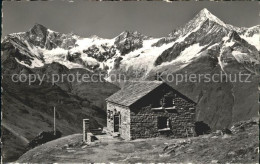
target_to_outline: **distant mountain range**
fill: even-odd
[[[94,35],[92,38],[82,38],[74,34],[64,34],[50,30],[42,25],[36,24],[27,32],[14,33],[6,36],[3,41],[3,50],[13,48],[19,49],[19,55],[14,56],[17,62],[31,68],[40,67],[53,62],[57,62],[69,68],[84,68],[92,70],[99,69],[105,69],[109,71],[116,70],[115,65],[120,65],[120,68],[128,70],[129,67],[134,67],[131,69],[144,70],[145,75],[150,72],[159,69],[165,65],[179,64],[181,68],[186,66],[192,61],[202,56],[204,51],[218,47],[222,48],[227,47],[240,47],[243,49],[234,49],[233,56],[234,60],[242,64],[247,61],[258,62],[258,52],[260,48],[259,41],[259,33],[260,25],[249,28],[241,28],[226,24],[208,11],[207,9],[203,9],[190,21],[181,28],[173,30],[168,36],[161,38],[154,38],[146,36],[136,31],[133,32],[125,31],[112,39],[104,39]],[[219,62],[221,64],[226,55],[223,55]],[[120,63],[117,59],[120,58]]]
[[[43,130],[52,127],[52,106],[57,104],[57,99],[64,100],[59,109],[58,127],[65,135],[81,131],[81,117],[91,117],[92,127],[99,127],[105,125],[105,108],[104,99],[119,89],[123,84],[119,82],[112,81],[111,75],[124,74],[128,80],[155,80],[158,73],[162,74],[163,79],[169,74],[214,74],[222,72],[234,75],[240,72],[250,74],[251,83],[227,82],[215,82],[201,83],[185,82],[181,83],[169,82],[169,84],[198,103],[197,108],[197,120],[204,121],[214,129],[229,127],[236,122],[256,116],[258,112],[258,103],[257,86],[259,81],[260,53],[259,39],[260,35],[260,25],[248,28],[242,27],[236,27],[225,23],[211,13],[206,9],[202,9],[195,17],[182,27],[174,30],[167,37],[155,38],[136,32],[125,31],[112,39],[106,39],[95,36],[86,39],[74,34],[64,34],[53,31],[39,24],[35,24],[29,31],[10,34],[5,37],[2,42],[2,74],[4,78],[2,82],[3,92],[3,121],[29,140]],[[107,83],[76,83],[66,82],[53,85],[46,80],[43,85],[31,85],[12,82],[10,75],[14,73],[20,74],[25,73],[50,74],[75,73],[78,72],[90,74],[100,72],[108,74]],[[15,139],[11,138],[8,142]]]

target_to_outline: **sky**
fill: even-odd
[[[182,2],[179,1],[170,3],[159,1],[147,1],[107,2],[82,1],[78,0],[74,2],[57,0],[53,1],[43,1],[31,2],[25,1],[19,2],[15,1],[3,2],[2,37],[10,33],[28,31],[36,23],[41,24],[52,30],[64,33],[68,33],[72,32],[83,37],[88,37],[94,35],[105,38],[113,38],[126,30],[132,31],[136,30],[148,36],[158,37],[162,37],[167,35],[175,28],[182,26],[194,17],[198,12],[204,8],[206,8],[213,14],[226,23],[241,27],[250,27],[260,24],[259,13],[260,15],[260,2],[250,2],[246,1],[242,2],[194,2],[196,1]]]

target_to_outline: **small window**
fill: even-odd
[[[158,125],[158,129],[163,129],[170,128],[170,121],[168,117],[158,117],[158,123],[157,121]]]
[[[110,117],[110,110],[108,110],[107,115],[108,120]]]
[[[114,112],[110,111],[110,118],[112,121],[113,117],[113,113]]]

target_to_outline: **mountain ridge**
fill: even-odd
[[[153,42],[153,46],[161,47],[161,45],[170,43],[174,41],[178,38],[184,38],[199,29],[203,24],[208,23],[215,23],[220,26],[224,28],[223,30],[233,30],[238,32],[246,40],[251,44],[253,43],[251,36],[259,35],[259,31],[260,27],[259,25],[254,26],[250,28],[241,28],[226,24],[207,10],[204,8],[191,20],[185,25],[183,27],[176,30],[167,37],[157,38],[152,38],[144,35],[136,31],[131,32],[129,31],[124,31],[117,36],[111,39],[106,39],[98,37],[84,38],[74,34],[64,34],[53,31],[42,25],[36,23],[27,33],[30,42],[37,47],[43,48],[42,53],[44,56],[44,50],[52,50],[61,48],[65,57],[68,49],[72,49],[82,51],[80,56],[86,56],[82,58],[88,58],[90,56],[83,53],[82,47],[78,47],[76,42],[83,42],[82,39],[86,42],[90,42],[89,46],[87,43],[83,46],[87,47],[92,45],[90,40],[99,40],[102,42],[101,47],[96,47],[97,53],[102,54],[100,56],[108,56],[105,62],[110,59],[114,57],[114,59],[119,56],[123,56],[130,53],[143,47],[144,40],[158,39],[158,42],[154,43]],[[95,61],[93,65],[99,65],[99,68],[103,64],[109,67],[109,62],[100,64],[100,60],[96,61],[96,57],[89,59]],[[84,64],[84,60],[83,64],[73,63],[72,61],[72,67],[89,67]],[[106,47],[106,44],[113,44],[114,47],[112,47],[116,52],[111,53],[109,50],[107,53],[106,49],[110,49],[111,45]],[[3,43],[5,43],[8,36],[4,39]],[[37,66],[41,66],[45,63],[42,60],[42,64]],[[9,36],[14,36],[17,34],[10,34]],[[24,33],[19,33],[16,35],[20,35]],[[106,54],[104,55],[103,51],[106,51]],[[255,48],[259,50],[259,46]],[[92,67],[97,69],[97,66]],[[58,39],[54,40],[56,36]],[[251,32],[251,35],[247,34]],[[104,59],[101,60],[103,63]],[[66,66],[68,64],[63,64]],[[254,46],[258,44],[252,45]]]

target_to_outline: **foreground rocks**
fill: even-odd
[[[31,149],[35,147],[50,141],[60,138],[62,135],[62,134],[59,130],[58,132],[57,130],[55,135],[53,131],[46,131],[48,132],[42,131],[44,132],[39,133],[35,138],[28,143],[28,145],[27,149]]]
[[[256,125],[259,124],[259,120],[255,119],[249,119],[251,120],[243,121],[239,122],[233,125],[231,128],[232,133],[235,133],[236,135],[236,133],[245,131],[245,129]]]

